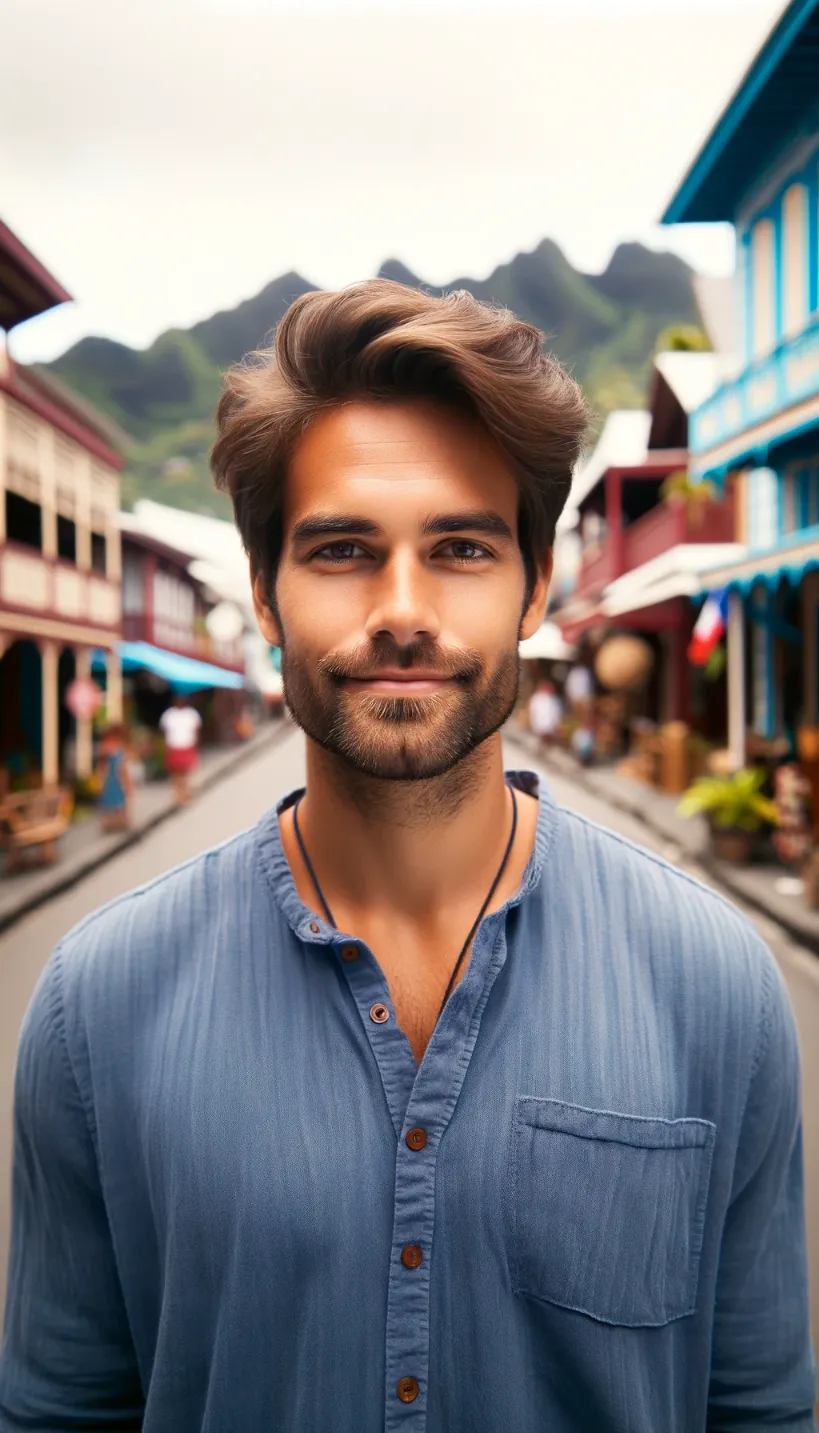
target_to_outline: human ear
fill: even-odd
[[[251,584],[253,604],[257,622],[260,632],[269,645],[278,647],[282,646],[282,637],[280,625],[269,600],[268,581],[262,573],[254,571],[251,563]]]
[[[533,635],[542,624],[545,618],[548,594],[553,568],[553,553],[551,548],[542,560],[538,562],[536,579],[520,624],[519,640],[523,640]]]

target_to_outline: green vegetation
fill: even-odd
[[[184,330],[168,330],[143,352],[103,338],[84,338],[48,368],[130,435],[122,499],[127,506],[145,495],[181,508],[227,516],[228,502],[212,490],[207,457],[213,437],[213,415],[224,369],[266,341],[291,301],[314,286],[292,272],[272,282],[257,296]],[[481,299],[505,305],[545,332],[547,345],[573,372],[585,389],[598,421],[614,408],[642,406],[651,359],[665,334],[697,347],[701,339],[689,268],[678,257],[632,244],[619,245],[604,273],[590,276],[575,270],[554,242],[546,239],[534,250],[498,267],[486,280],[458,279],[445,289],[465,288]],[[383,264],[380,275],[420,287],[422,282],[396,260]]]
[[[684,794],[678,809],[682,816],[704,814],[716,827],[738,829],[752,833],[758,832],[764,825],[778,825],[779,816],[776,804],[761,792],[767,778],[764,768],[744,768],[730,776],[722,777],[702,776]]]

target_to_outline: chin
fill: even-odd
[[[363,718],[346,723],[326,745],[356,771],[376,779],[392,781],[415,781],[432,780],[447,774],[479,745],[485,734],[475,737],[472,725],[461,725],[443,715],[431,723],[428,713],[412,716],[404,710],[398,718]]]

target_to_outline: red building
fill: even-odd
[[[203,706],[207,726],[214,736],[232,719],[241,700],[237,695],[245,685],[243,618],[239,608],[223,601],[190,573],[191,556],[143,529],[137,517],[121,513],[123,640],[120,649],[129,719],[153,727],[174,691],[197,693],[196,703]],[[227,635],[214,634],[211,614],[218,606],[233,613],[234,627]]]
[[[4,334],[69,299],[69,295],[5,225],[0,223],[0,448],[0,767],[13,779],[56,782],[62,774],[88,775],[92,760],[91,721],[74,721],[62,700],[69,682],[90,673],[93,655],[99,653],[106,671],[107,705],[112,718],[121,711],[120,665],[116,647],[120,637],[119,473],[123,465],[114,428],[57,382],[10,359]]]
[[[697,610],[691,599],[700,591],[699,574],[736,552],[732,492],[715,499],[688,490],[688,413],[715,384],[720,360],[714,353],[659,354],[652,374],[649,411],[620,411],[610,414],[593,452],[576,476],[570,503],[576,516],[581,552],[575,588],[567,602],[553,614],[568,641],[596,640],[615,631],[633,631],[645,637],[655,650],[654,679],[645,699],[645,715],[657,721],[691,720],[691,670],[685,656]],[[668,494],[668,480],[675,478],[676,496]]]

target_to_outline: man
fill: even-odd
[[[678,1430],[812,1427],[814,1376],[808,1329],[797,1048],[791,1010],[774,960],[739,913],[674,869],[557,806],[532,774],[503,774],[500,730],[516,699],[519,639],[538,629],[545,607],[555,526],[585,424],[581,397],[529,327],[460,293],[439,299],[376,282],[301,299],[286,314],[273,351],[227,377],[213,459],[218,482],[231,492],[251,563],[260,629],[282,648],[287,703],[307,735],[307,783],[253,829],[86,920],[57,948],[28,1011],[19,1058],[11,1279],[0,1387],[0,1429],[143,1428],[146,1433],[323,1433]]]
[[[538,737],[544,749],[548,749],[554,741],[558,732],[563,714],[561,701],[553,682],[544,677],[538,684],[529,701],[528,713],[530,730]]]
[[[188,805],[190,800],[190,773],[196,769],[198,758],[198,744],[202,723],[201,715],[182,692],[175,694],[174,703],[162,714],[159,724],[165,741],[165,768],[171,778],[174,795],[178,805]]]

